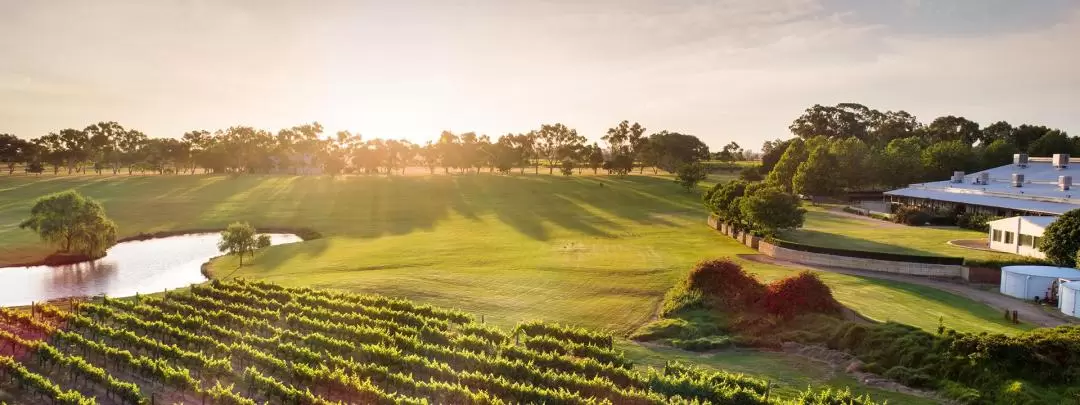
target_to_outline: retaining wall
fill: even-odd
[[[959,278],[975,283],[999,283],[1000,269],[974,267],[970,268],[960,265],[938,264],[872,259],[802,251],[781,247],[746,232],[738,232],[731,226],[710,215],[707,222],[710,227],[763,254],[781,260],[803,264],[900,274],[934,277]]]
[[[758,250],[762,253],[774,258],[781,260],[811,265],[834,267],[890,273],[934,277],[962,278],[964,266],[919,263],[870,259],[799,251],[780,247],[763,240],[758,242]]]

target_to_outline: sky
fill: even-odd
[[[172,0],[134,1],[0,0],[0,132],[29,138],[66,128],[80,128],[99,121],[114,121],[157,137],[177,137],[190,130],[246,125],[272,130],[317,121],[330,133],[347,129],[367,137],[404,138],[418,143],[437,137],[442,130],[496,135],[529,131],[545,123],[562,122],[595,141],[620,120],[638,121],[651,132],[665,130],[697,135],[715,150],[730,141],[757,150],[765,140],[791,137],[786,127],[810,105],[857,102],[882,110],[906,110],[926,123],[941,115],[961,115],[985,125],[999,120],[1046,125],[1080,135],[1080,0],[774,0],[589,0],[276,1]]]

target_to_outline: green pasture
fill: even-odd
[[[313,228],[326,236],[322,239],[269,248],[239,269],[235,257],[213,261],[212,276],[263,279],[289,285],[308,285],[398,296],[482,314],[488,322],[509,325],[523,319],[547,319],[627,334],[653,317],[664,293],[699,260],[755,252],[708,228],[696,194],[686,192],[668,178],[649,176],[610,177],[606,176],[493,175],[485,173],[468,175],[341,177],[186,175],[156,176],[0,176],[0,264],[34,260],[50,252],[32,233],[16,228],[37,196],[73,188],[102,202],[125,236],[145,232],[223,227],[233,221],[248,221],[259,227]],[[933,331],[939,316],[957,330],[1012,331],[1020,328],[999,322],[996,310],[954,295],[927,288],[830,273],[824,277],[841,301],[871,318],[904,322]],[[767,280],[792,274],[788,268],[744,261],[744,265]]]

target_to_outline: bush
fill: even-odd
[[[921,207],[913,206],[900,206],[893,215],[895,222],[913,226],[920,226],[924,225],[931,220],[931,216],[929,212]]]
[[[766,289],[754,276],[748,273],[739,265],[728,259],[701,261],[691,271],[688,278],[688,289],[701,291],[705,303],[717,308],[722,308],[727,312],[753,306],[765,295]]]
[[[672,346],[686,350],[698,352],[726,348],[732,346],[733,342],[731,338],[726,336],[709,336],[707,337],[703,337],[691,339],[672,339],[671,342]]]
[[[885,374],[886,377],[894,380],[911,387],[932,387],[933,385],[934,379],[927,375],[916,370],[902,366],[897,366],[888,370]]]
[[[830,288],[822,282],[818,276],[808,271],[803,271],[794,277],[790,277],[775,281],[768,286],[767,291],[762,302],[762,306],[768,313],[786,318],[808,313],[819,313],[834,314],[839,313],[842,307],[832,296]]]
[[[764,180],[764,176],[761,173],[759,166],[747,166],[740,171],[739,179],[749,182],[753,182],[760,181]]]
[[[977,403],[982,397],[979,390],[974,389],[952,381],[945,380],[938,384],[939,386],[939,392],[946,398],[962,404],[970,404]]]
[[[974,230],[982,232],[989,232],[989,227],[988,222],[1002,218],[1000,217],[979,213],[965,213],[958,216],[956,220],[956,225],[962,228]]]

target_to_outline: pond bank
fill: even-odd
[[[106,256],[94,257],[86,255],[55,252],[39,260],[5,265],[0,267],[0,271],[9,268],[44,266],[61,266],[85,263],[104,258]],[[161,231],[149,233],[140,233],[117,239],[117,244],[126,242],[141,241],[177,236],[222,232],[224,228],[192,228],[179,230]],[[259,233],[276,234],[290,234],[298,236],[303,241],[307,241],[321,238],[323,236],[318,232],[309,228],[260,227],[255,227]]]

